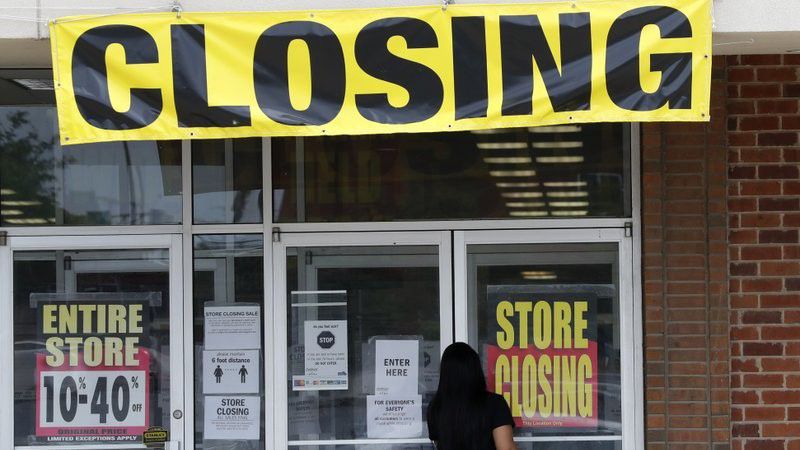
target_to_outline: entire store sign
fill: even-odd
[[[533,293],[511,287],[489,292],[488,297],[492,317],[496,319],[485,350],[487,357],[487,386],[490,391],[503,395],[509,405],[516,426],[520,428],[596,428],[598,423],[598,358],[596,296],[590,293],[559,294]]]
[[[48,443],[137,442],[149,425],[150,354],[144,346],[149,320],[143,316],[148,306],[145,302],[131,301],[74,301],[52,301],[39,307],[39,332],[45,344],[45,351],[36,355],[36,437]]]
[[[521,4],[431,6],[329,11],[218,13],[161,13],[62,18],[51,24],[51,38],[61,143],[70,144],[122,140],[177,139],[265,136],[290,136],[446,131],[606,121],[708,121],[711,62],[711,29],[710,0],[592,0],[586,1]]]

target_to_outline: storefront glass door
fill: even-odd
[[[635,392],[633,380],[635,333],[632,282],[631,238],[625,236],[623,229],[578,230],[454,231],[454,252],[456,339],[470,343],[481,355],[486,373],[488,389],[503,395],[509,404],[515,420],[515,439],[520,449],[611,449],[634,448]]]
[[[2,388],[14,393],[14,415],[4,420],[3,436],[13,437],[15,447],[102,448],[142,448],[145,433],[158,440],[166,432],[169,449],[178,450],[184,438],[183,351],[183,304],[181,235],[117,236],[34,237],[11,237],[1,251],[2,264],[11,269],[2,271],[3,327],[13,333],[13,355],[4,355],[3,367],[14,367],[3,379]]]
[[[450,234],[446,232],[418,233],[356,233],[286,234],[274,245],[276,274],[274,289],[276,320],[276,350],[287,349],[275,362],[276,433],[275,448],[361,448],[365,445],[392,443],[400,448],[428,448],[430,442],[421,417],[437,386],[438,354],[452,339],[450,256]]]
[[[558,230],[502,230],[384,233],[286,233],[274,244],[276,348],[279,353],[274,366],[276,435],[275,448],[353,449],[360,448],[414,449],[431,448],[424,414],[438,383],[438,353],[453,340],[469,342],[481,355],[489,390],[505,395],[516,421],[516,439],[520,449],[635,449],[636,393],[634,349],[638,348],[632,285],[632,240],[622,228]]]

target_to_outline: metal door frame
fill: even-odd
[[[622,438],[603,436],[597,437],[577,436],[572,439],[567,436],[559,436],[558,441],[577,440],[585,441],[596,440],[621,440],[623,450],[632,450],[644,446],[643,429],[641,423],[643,406],[642,332],[641,305],[635,289],[634,269],[637,265],[636,253],[633,249],[634,237],[626,236],[625,228],[603,228],[597,229],[504,230],[500,231],[454,231],[453,249],[454,253],[455,340],[469,342],[468,303],[468,279],[469,271],[466,246],[474,244],[557,244],[580,243],[618,243],[618,273],[620,308],[620,338],[623,343],[633,343],[620,345],[622,412]],[[537,438],[521,439],[528,441],[543,440]]]
[[[451,255],[451,239],[449,231],[423,231],[418,232],[321,233],[281,233],[278,241],[273,242],[273,301],[274,333],[273,338],[275,353],[275,359],[266,362],[266,371],[273,374],[273,395],[274,401],[272,413],[274,418],[273,449],[289,448],[288,433],[288,417],[286,413],[288,406],[287,385],[284,380],[288,380],[287,329],[286,256],[288,247],[345,247],[368,246],[402,246],[433,245],[438,246],[440,337],[442,350],[453,341],[453,317]],[[426,438],[402,440],[392,439],[365,439],[300,441],[292,442],[293,447],[301,445],[342,445],[373,444],[431,442]]]
[[[159,235],[85,235],[65,237],[53,236],[9,236],[7,246],[0,247],[0,348],[13,349],[13,254],[18,251],[87,250],[167,249],[169,253],[170,325],[170,444],[172,450],[182,449],[186,440],[186,415],[177,419],[172,411],[185,411],[184,381],[186,370],[184,359],[184,324],[191,324],[191,310],[184,307],[183,284],[184,286],[182,236],[178,234],[163,234]],[[0,364],[10,370],[0,370],[0,387],[4,390],[0,397],[9,400],[0,406],[0,435],[13,438],[0,441],[0,450],[51,450],[53,445],[14,446],[13,404],[14,392],[14,353],[10,352],[0,352]],[[66,450],[94,450],[144,448],[142,444],[111,444],[95,444],[59,445],[58,448]]]

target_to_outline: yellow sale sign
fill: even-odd
[[[62,18],[50,25],[61,143],[71,144],[121,140],[175,139],[444,131],[608,121],[708,121],[711,62],[711,29],[710,0],[618,0],[524,4],[431,6],[353,10],[220,13],[164,13]]]

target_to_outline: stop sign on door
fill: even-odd
[[[317,339],[317,343],[320,347],[324,349],[328,349],[332,347],[335,343],[335,338],[333,334],[329,331],[323,331],[318,335]]]

